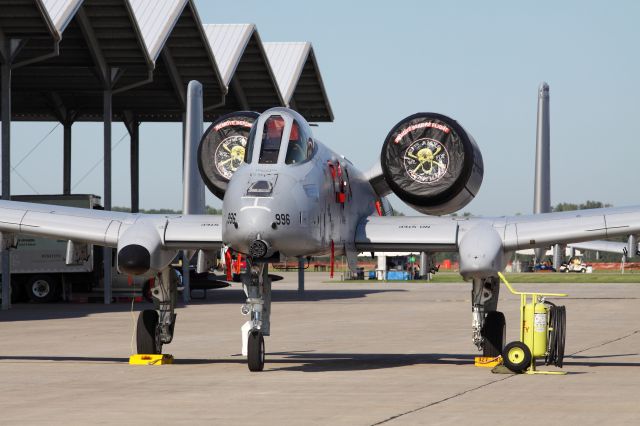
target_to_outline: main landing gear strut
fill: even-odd
[[[175,309],[177,298],[177,291],[178,277],[175,271],[170,268],[165,268],[158,276],[155,287],[152,289],[151,294],[155,309],[141,311],[138,318],[136,337],[138,354],[161,354],[163,345],[172,342],[176,318]]]
[[[265,349],[264,336],[270,336],[271,290],[271,281],[268,275],[268,263],[258,263],[251,259],[247,258],[247,271],[242,277],[243,288],[247,297],[246,303],[242,307],[242,315],[250,315],[250,319],[242,326],[242,354],[247,357],[248,367],[250,371],[263,371],[265,360]]]
[[[472,290],[472,312],[473,318],[472,322],[473,338],[473,342],[479,350],[483,352],[483,357],[498,357],[502,352],[506,336],[506,325],[504,313],[497,311],[500,282],[498,277],[483,278],[485,279],[474,278]]]

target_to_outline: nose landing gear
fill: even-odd
[[[268,275],[268,263],[254,263],[253,259],[248,258],[247,263],[248,267],[247,271],[243,276],[243,288],[247,297],[246,303],[242,307],[242,311],[243,315],[250,315],[250,319],[244,324],[241,330],[242,334],[242,354],[247,357],[249,371],[261,371],[264,369],[265,357],[265,349],[264,336],[270,336],[271,288],[271,281]]]

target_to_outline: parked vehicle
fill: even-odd
[[[86,260],[74,265],[66,265],[67,240],[56,240],[20,235],[15,248],[11,250],[11,283],[12,303],[29,300],[40,303],[52,302],[61,298],[70,299],[72,294],[82,293],[101,297],[104,289],[103,270],[103,248],[90,245]],[[12,196],[12,200],[17,201],[94,209],[102,209],[99,196],[86,194],[75,194],[73,195],[42,195]],[[140,293],[147,280],[137,278],[130,280],[127,276],[117,273],[114,263],[112,277],[112,295],[117,296],[129,296]],[[111,258],[116,259],[115,255]]]
[[[592,273],[593,269],[591,265],[586,265],[588,264],[583,263],[581,258],[577,256],[572,256],[567,263],[563,263],[559,268],[559,272],[563,272],[567,273],[571,272],[580,273]]]

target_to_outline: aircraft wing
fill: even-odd
[[[457,251],[458,231],[458,223],[449,217],[428,216],[370,216],[361,221],[357,228],[355,240],[356,249],[361,252],[372,251],[387,251],[391,252],[414,251]]]
[[[500,232],[503,242],[503,249],[507,251],[539,247],[545,247],[555,244],[581,243],[598,239],[636,234],[640,231],[640,206],[633,207],[596,209],[539,214],[523,216],[513,216],[493,219],[493,226]]]
[[[503,251],[508,251],[540,247],[547,247],[553,244],[579,243],[604,238],[640,233],[640,206],[624,208],[607,208],[531,215],[496,217],[469,217],[399,216],[370,216],[361,221],[356,231],[355,246],[358,251],[457,251],[459,242],[467,235],[474,232],[480,224],[493,226],[502,241]]]
[[[627,248],[627,244],[622,242],[607,241],[599,240],[594,241],[590,241],[578,243],[572,243],[566,246],[569,247],[581,250],[597,251],[604,252],[617,253],[623,255]]]
[[[194,249],[219,247],[222,243],[221,226],[221,216],[205,215],[163,215],[137,214],[20,202],[1,200],[0,205],[0,232],[6,234],[24,234],[41,237],[64,239],[116,248],[125,231],[131,235],[137,228],[146,230],[153,229],[158,233],[161,246],[166,248]]]

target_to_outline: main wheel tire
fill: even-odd
[[[498,311],[492,311],[487,314],[481,333],[484,338],[483,357],[496,357],[501,355],[504,346],[506,333],[506,322],[504,314]]]
[[[161,354],[161,345],[159,348],[158,346],[156,337],[157,327],[159,319],[157,311],[153,310],[145,310],[140,312],[137,323],[136,335],[137,349],[137,354]]]
[[[518,341],[514,341],[506,345],[503,351],[503,363],[507,368],[515,373],[524,373],[531,364],[532,356],[529,347],[522,342]]]
[[[35,275],[29,279],[25,288],[29,299],[36,303],[49,303],[58,300],[60,293],[60,287],[58,282],[52,277],[48,275]]]
[[[257,371],[261,371],[264,369],[265,357],[265,349],[264,338],[261,332],[257,331],[249,333],[248,342],[248,355],[247,357],[249,370],[253,372]]]

